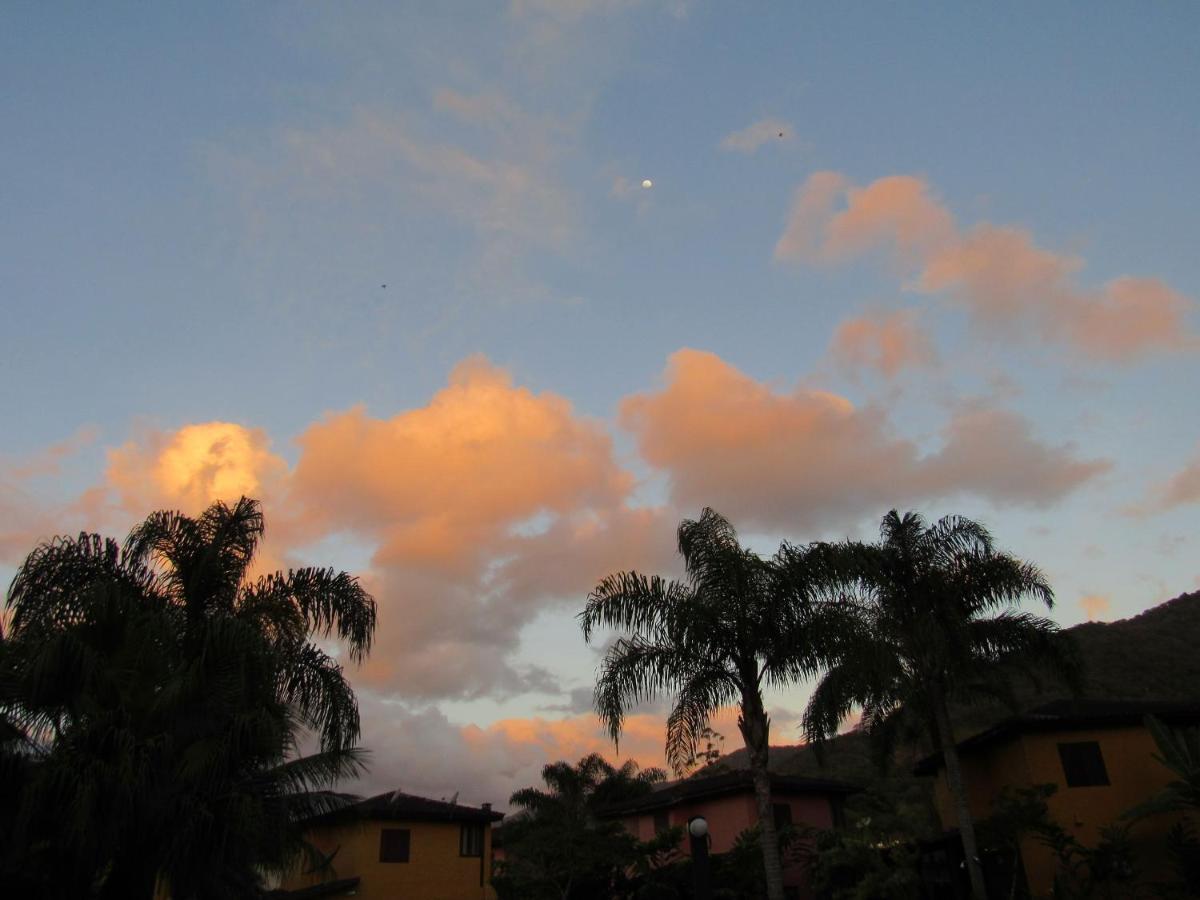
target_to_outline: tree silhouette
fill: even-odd
[[[882,520],[880,544],[868,545],[846,542],[830,548],[845,571],[852,569],[858,595],[863,599],[858,626],[847,632],[837,661],[820,681],[805,712],[804,724],[809,740],[820,741],[835,735],[840,724],[855,707],[861,707],[864,724],[881,743],[891,741],[905,723],[920,722],[942,751],[974,895],[981,900],[987,896],[948,705],[949,701],[1010,696],[1009,674],[1000,663],[1017,658],[1046,665],[1073,685],[1079,677],[1071,647],[1055,639],[1059,627],[1050,620],[1016,610],[1015,605],[1028,596],[1052,606],[1054,594],[1040,570],[996,549],[990,534],[982,525],[962,517],[946,517],[927,527],[920,515],[910,512],[901,517],[894,509]],[[796,557],[802,566],[807,549]],[[786,547],[782,564],[788,566]]]
[[[615,896],[638,860],[641,844],[616,821],[599,819],[595,814],[607,805],[644,796],[666,777],[664,771],[654,768],[642,770],[631,760],[616,768],[597,754],[590,754],[574,765],[562,760],[545,766],[541,775],[546,788],[527,787],[514,793],[509,802],[518,810],[503,826],[505,858],[495,884],[502,897],[522,898]]]
[[[328,789],[337,779],[361,770],[358,705],[339,663],[310,638],[338,639],[354,661],[368,653],[375,624],[375,603],[352,576],[323,569],[301,569],[248,580],[248,571],[265,528],[259,504],[245,497],[232,506],[216,502],[195,519],[176,512],[155,512],[132,531],[123,546],[94,534],[54,539],[37,547],[18,570],[7,595],[10,628],[0,641],[0,749],[5,767],[18,767],[25,777],[2,824],[4,869],[36,882],[35,892],[47,896],[151,897],[164,888],[177,900],[255,896],[264,872],[285,870],[302,850],[297,820],[337,806],[341,798]],[[298,742],[311,731],[319,743],[318,751],[303,757]]]
[[[686,581],[670,581],[629,571],[607,576],[590,595],[580,616],[585,640],[590,641],[598,627],[626,632],[607,650],[595,690],[596,709],[616,741],[619,737],[627,710],[641,702],[668,693],[675,702],[667,721],[666,749],[668,761],[678,774],[686,769],[716,710],[734,704],[753,776],[768,897],[783,900],[782,867],[773,815],[768,767],[770,720],[763,702],[763,687],[788,685],[815,675],[835,652],[845,615],[837,598],[837,584],[826,549],[791,548],[788,571],[741,546],[733,526],[717,512],[706,508],[698,520],[685,520],[678,528],[678,547],[685,563]]]

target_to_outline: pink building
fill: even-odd
[[[739,834],[756,823],[758,818],[751,775],[747,769],[712,776],[682,780],[662,785],[652,795],[609,807],[604,814],[604,818],[619,818],[627,830],[644,841],[673,826],[686,826],[693,817],[702,816],[708,821],[711,853],[718,854],[731,850]],[[858,790],[850,784],[826,779],[772,775],[772,797],[776,825],[789,824],[824,829],[841,826],[842,806],[845,796]],[[811,896],[805,866],[793,864],[785,869],[785,883],[791,896],[801,898]],[[686,839],[680,849],[687,853]]]

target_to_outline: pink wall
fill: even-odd
[[[682,802],[668,810],[670,826],[686,826],[690,818],[701,815],[707,819],[711,838],[711,853],[724,853],[731,849],[740,833],[757,822],[756,804],[752,793],[746,792]],[[833,827],[832,811],[829,796],[822,794],[805,794],[773,797],[773,804],[788,804],[793,824],[825,829]],[[645,813],[622,820],[625,828],[641,840],[646,841],[654,837],[654,813]],[[785,884],[801,887],[802,897],[808,894],[807,873],[802,865],[793,864],[785,867]],[[689,852],[686,835],[680,849],[684,853]]]

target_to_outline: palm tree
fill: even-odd
[[[541,774],[546,789],[530,787],[516,791],[509,800],[517,812],[503,825],[505,860],[497,885],[503,896],[536,897],[543,894],[564,900],[573,896],[609,896],[637,860],[638,842],[617,822],[597,819],[596,812],[608,805],[650,794],[653,785],[665,780],[665,772],[656,768],[640,769],[633,760],[615,767],[598,754],[589,754],[573,765],[563,760],[545,765]]]
[[[661,694],[672,694],[675,702],[667,721],[666,751],[669,764],[680,775],[694,756],[697,744],[717,709],[736,704],[739,710],[738,725],[746,747],[754,783],[767,888],[770,900],[783,900],[781,855],[774,823],[768,767],[770,719],[764,705],[763,690],[814,676],[832,651],[843,609],[833,601],[837,589],[826,568],[802,548],[792,548],[788,573],[739,544],[733,525],[707,507],[698,520],[685,520],[678,528],[678,547],[685,563],[685,582],[625,571],[604,578],[589,596],[580,618],[585,641],[590,641],[599,627],[631,633],[618,639],[607,651],[595,690],[595,704],[614,741],[618,741],[627,709]]]
[[[950,701],[1011,696],[1004,661],[1017,659],[1046,665],[1073,685],[1077,682],[1077,666],[1069,645],[1056,638],[1059,628],[1053,621],[1017,610],[1017,603],[1029,596],[1052,607],[1054,593],[1038,567],[997,550],[984,526],[963,517],[946,517],[928,527],[920,515],[910,512],[901,517],[894,509],[882,520],[880,544],[869,546],[848,542],[830,548],[853,574],[862,603],[859,626],[847,634],[839,658],[819,683],[803,716],[808,739],[819,742],[833,735],[852,708],[861,707],[864,724],[878,740],[892,739],[903,722],[920,721],[942,752],[974,897],[984,900],[986,893],[949,710]]]
[[[218,502],[194,519],[175,512],[156,512],[133,530],[123,545],[88,534],[46,542],[29,554],[9,589],[10,630],[0,638],[0,715],[18,732],[19,761],[31,770],[8,836],[9,865],[38,859],[49,834],[70,854],[76,881],[67,885],[51,871],[45,894],[150,897],[161,884],[177,899],[254,896],[264,872],[285,870],[302,850],[296,823],[305,815],[330,809],[344,799],[327,787],[362,768],[357,704],[339,663],[309,638],[335,638],[359,661],[371,647],[376,604],[352,576],[321,569],[303,569],[248,579],[248,571],[264,528],[259,504],[244,497],[231,507]],[[308,731],[317,737],[319,752],[301,757],[298,743]]]

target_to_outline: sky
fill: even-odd
[[[118,536],[155,508],[198,512],[215,499],[261,498],[269,528],[258,570],[321,563],[358,574],[380,604],[375,648],[363,668],[351,668],[373,764],[359,791],[392,789],[500,806],[551,760],[617,752],[591,713],[591,689],[604,644],[584,645],[575,616],[600,577],[622,569],[676,575],[675,527],[708,505],[724,513],[756,550],[822,538],[872,538],[889,508],[979,518],[1004,548],[1041,565],[1053,583],[1059,623],[1125,618],[1200,585],[1196,521],[1200,506],[1200,206],[1195,202],[1200,142],[1200,8],[1193,4],[730,4],[701,0],[513,0],[509,3],[4,4],[0,11],[0,288],[5,328],[0,380],[0,574],[6,582],[38,540],[87,529]],[[619,757],[662,764],[663,705],[631,716]],[[771,695],[774,744],[795,743],[808,684]],[[715,721],[731,750],[740,738],[728,710]]]

